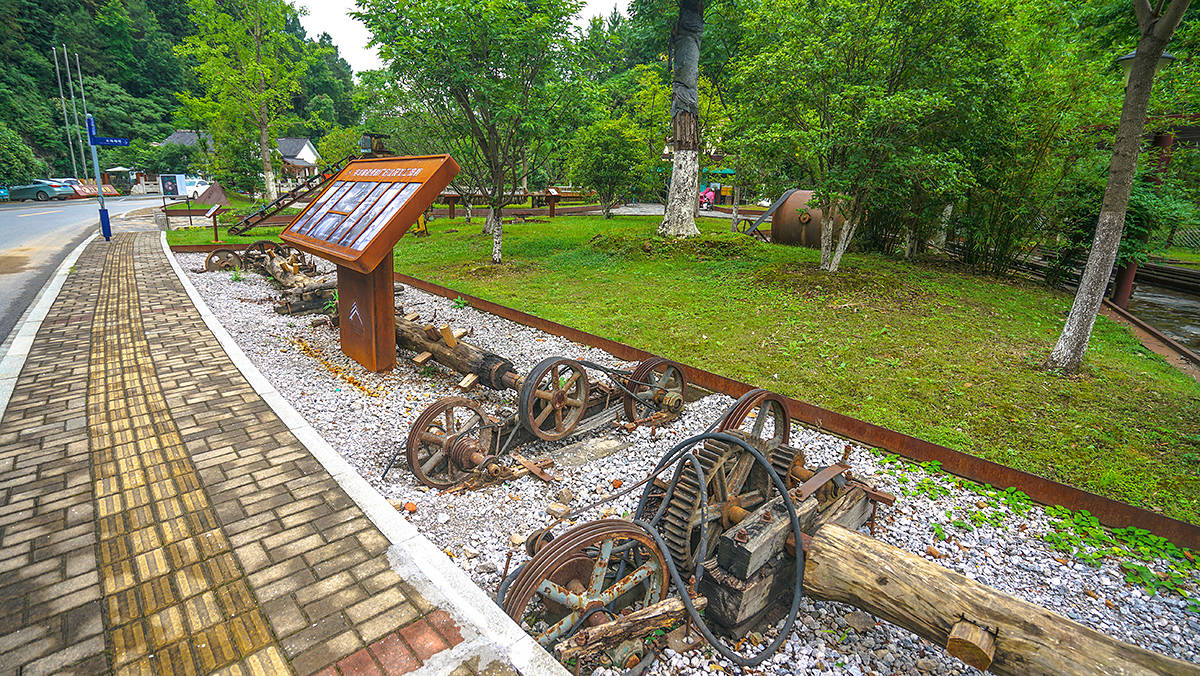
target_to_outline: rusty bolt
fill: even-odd
[[[742,528],[733,537],[734,541],[740,543],[744,543],[748,542],[748,535],[746,529]]]
[[[769,523],[773,522],[774,518],[772,511],[768,510],[762,514],[761,519],[764,523]]]
[[[578,645],[584,645],[586,642],[586,637],[582,634],[578,634],[575,636],[575,640]]]

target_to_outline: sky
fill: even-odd
[[[308,33],[314,39],[323,32],[329,33],[340,53],[356,72],[380,68],[382,64],[373,48],[369,47],[370,34],[361,23],[349,16],[349,12],[357,9],[354,0],[294,0],[295,4],[308,10],[308,15],[301,17],[301,22]],[[615,6],[627,7],[628,0],[585,0],[585,6],[574,23],[583,26],[589,18],[596,15],[607,16]]]

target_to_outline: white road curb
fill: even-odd
[[[88,244],[99,235],[93,233],[72,250],[61,263],[54,274],[41,291],[14,329],[8,348],[0,359],[0,418],[2,418],[10,401],[15,385],[33,344],[34,339],[41,325],[61,290],[70,271]]]
[[[246,356],[213,314],[179,265],[166,240],[166,234],[162,232],[160,238],[164,253],[178,278],[207,325],[231,360],[256,391],[285,423],[294,435],[324,467],[392,544],[387,555],[393,568],[410,582],[414,577],[427,579],[434,591],[450,605],[449,611],[457,619],[469,625],[491,644],[523,675],[568,674],[567,670],[499,608],[456,564],[412,525],[339,454],[320,435],[285,399]]]

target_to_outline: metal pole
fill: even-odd
[[[68,86],[68,90],[71,96],[78,144],[81,164],[86,167],[86,155],[83,149],[83,143],[79,120],[78,111],[75,98],[73,81],[70,73],[69,58],[66,51],[65,44],[63,44],[64,60],[66,70]]]
[[[52,51],[55,62],[56,77],[60,94],[60,100],[64,122],[64,130],[67,136],[67,149],[71,160],[73,177],[79,179],[79,173],[70,133],[69,121],[65,105],[65,97],[63,91],[61,73],[57,57],[57,48],[52,46]]]
[[[97,151],[95,145],[91,143],[91,135],[90,131],[91,127],[94,122],[90,115],[88,115],[89,137],[89,143],[96,183],[99,206],[99,213],[102,237],[103,236],[107,242],[111,239],[111,231],[108,211],[105,207]]]
[[[79,78],[79,85],[81,94],[84,113],[86,118],[88,111],[87,112],[86,93],[84,88],[81,68],[79,64],[79,56],[77,52],[75,54],[77,67],[76,72]]]

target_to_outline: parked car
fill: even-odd
[[[0,200],[8,201],[9,197],[9,192],[8,187],[0,186]]]
[[[61,183],[65,184],[69,186],[79,186],[84,185],[82,181],[77,178],[54,178],[48,179],[54,182]]]
[[[65,200],[76,194],[70,185],[52,180],[45,180],[39,179],[30,184],[21,186],[9,186],[10,200],[17,201],[32,199],[40,201],[46,201],[52,198]]]
[[[191,177],[185,178],[186,189],[186,193],[191,199],[195,199],[206,190],[210,184],[207,180]]]

